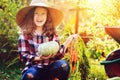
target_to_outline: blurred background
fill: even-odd
[[[60,35],[61,43],[64,42],[67,37],[71,34],[78,33],[80,36],[83,42],[79,42],[77,43],[81,45],[73,48],[78,48],[78,60],[76,64],[76,70],[74,71],[74,75],[71,71],[69,80],[105,80],[108,78],[106,73],[104,69],[104,66],[100,65],[100,61],[105,60],[106,56],[112,51],[119,48],[120,46],[118,42],[117,42],[110,36],[105,32],[105,27],[110,27],[115,28],[120,26],[120,1],[118,0],[46,0],[48,4],[52,7],[54,7],[64,12],[64,18],[62,22],[57,28],[58,34]],[[24,65],[19,61],[19,57],[17,49],[17,41],[19,33],[19,28],[16,23],[15,19],[17,11],[21,8],[30,4],[31,0],[0,0],[0,80],[21,80],[21,71]],[[70,56],[68,51],[68,54],[64,59],[68,60],[69,62]],[[85,52],[83,51],[79,51],[81,50],[85,50]]]

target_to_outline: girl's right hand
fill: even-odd
[[[48,56],[46,56],[40,55],[38,58],[38,56],[34,58],[34,61],[38,61],[47,59],[52,58],[56,55],[52,54]]]
[[[47,59],[52,58],[56,55],[52,54],[47,56],[40,55],[40,59],[45,60],[43,59]]]

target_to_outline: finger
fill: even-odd
[[[39,57],[41,58],[42,56],[40,53]]]
[[[73,38],[74,36],[74,39],[76,39],[80,36],[78,34],[74,34]]]
[[[50,55],[46,56],[42,56],[42,59],[48,59],[52,56]]]

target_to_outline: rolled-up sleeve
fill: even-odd
[[[60,48],[58,52],[55,56],[54,59],[57,60],[61,59],[65,56],[64,45],[60,45]]]
[[[54,60],[58,60],[62,59],[65,55],[65,53],[68,51],[65,51],[65,49],[64,45],[60,45],[60,40],[58,35],[56,35],[58,34],[54,35],[53,39],[54,41],[55,39],[56,43],[57,41],[60,46],[59,50],[55,56],[53,56],[55,57],[50,59]]]

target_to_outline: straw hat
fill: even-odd
[[[33,7],[44,7],[48,9],[50,13],[53,23],[53,24],[55,27],[59,25],[63,18],[63,14],[60,10],[50,7],[46,4],[45,0],[32,0],[29,6],[23,8],[19,10],[16,16],[16,21],[19,27],[21,23],[22,23],[25,16]]]

